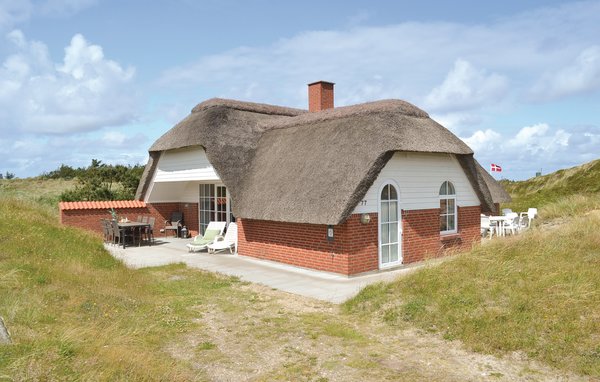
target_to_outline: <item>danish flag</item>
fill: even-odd
[[[500,166],[496,164],[491,164],[491,172],[501,172],[502,170],[501,166]]]

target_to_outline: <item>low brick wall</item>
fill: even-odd
[[[114,208],[120,219],[126,217],[127,219],[135,221],[139,215],[155,217],[155,235],[159,235],[160,229],[164,228],[164,224],[165,220],[169,220],[173,212],[180,211],[184,213],[184,223],[192,235],[197,234],[199,229],[198,224],[198,203],[155,203],[148,204],[144,207],[132,208]],[[111,216],[106,208],[87,208],[83,209],[60,209],[60,220],[62,224],[85,229],[102,235],[102,229],[100,223],[100,219],[109,219]]]

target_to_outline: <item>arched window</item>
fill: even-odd
[[[441,186],[439,191],[440,207],[440,231],[442,234],[457,233],[457,217],[456,194],[455,189],[452,183],[446,180]]]
[[[381,266],[387,266],[399,263],[401,261],[400,234],[399,236],[400,221],[398,193],[395,187],[391,184],[387,184],[382,189],[380,197],[380,213],[379,217],[380,227],[380,262]]]

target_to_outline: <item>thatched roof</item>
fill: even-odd
[[[191,114],[184,119],[157,140],[149,149],[150,159],[144,170],[136,195],[136,199],[143,199],[147,191],[157,164],[159,155],[162,151],[194,146],[201,146],[205,149],[208,158],[232,193],[239,188],[242,179],[249,169],[254,150],[263,130],[257,127],[260,122],[267,119],[277,119],[300,115],[307,112],[303,110],[255,103],[214,98],[199,104],[193,108]]]
[[[480,200],[484,211],[491,211],[494,200],[486,181],[473,158],[473,152],[467,145],[420,109],[404,101],[387,100],[309,113],[300,110],[226,100],[212,99],[195,107],[190,115],[157,141],[150,149],[151,158],[138,191],[138,197],[143,198],[155,166],[152,153],[194,145],[205,147],[208,158],[232,195],[235,216],[245,218],[318,224],[338,224],[345,220],[365,194],[395,151],[449,153],[456,155]]]

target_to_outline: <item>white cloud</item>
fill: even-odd
[[[105,163],[116,164],[144,164],[147,160],[147,153],[146,149],[150,142],[148,137],[144,133],[134,132],[125,133],[118,131],[109,131],[102,134],[79,134],[59,137],[25,134],[14,140],[0,138],[0,155],[3,159],[0,163],[0,172],[10,171],[21,177],[36,175],[58,168],[62,164],[67,164],[75,167],[88,166],[93,158],[101,160]]]
[[[467,61],[459,58],[440,86],[436,87],[426,96],[425,101],[426,105],[434,111],[455,110],[462,110],[471,109],[497,101],[507,93],[508,87],[508,82],[507,78],[496,73],[487,74],[484,70],[479,70],[475,68]]]
[[[272,102],[299,107],[306,107],[306,82],[322,79],[336,82],[336,104],[341,105],[390,97],[404,99],[419,106],[428,106],[435,112],[460,112],[468,109],[478,111],[497,106],[498,100],[516,100],[529,89],[535,78],[552,64],[558,67],[568,66],[571,59],[588,47],[597,43],[600,32],[600,1],[567,4],[512,16],[486,24],[467,24],[436,22],[408,22],[384,26],[360,26],[345,30],[313,31],[301,33],[261,47],[243,47],[200,57],[195,61],[166,70],[160,78],[160,85],[180,91],[201,89],[208,94],[240,99],[239,89],[247,89],[250,84],[258,84],[250,96],[253,101]]]
[[[541,100],[551,100],[571,95],[584,93],[594,91],[600,89],[600,46],[596,45],[587,48],[580,53],[573,63],[555,72],[546,73],[532,88],[531,93],[534,98]]]
[[[76,34],[65,49],[65,55],[62,63],[53,63],[47,48],[42,42],[27,41],[22,32],[17,30],[9,33],[7,38],[14,46],[17,52],[5,59],[0,70],[0,84],[4,85],[0,91],[0,113],[4,121],[0,128],[6,132],[24,131],[57,134],[81,131],[89,131],[130,122],[134,117],[136,109],[135,97],[129,86],[134,74],[134,68],[123,68],[119,63],[105,58],[101,46],[88,43],[82,35]]]
[[[471,136],[463,139],[468,146],[476,153],[494,150],[496,146],[500,143],[502,138],[501,134],[497,132],[490,129],[486,129],[485,131],[479,130],[477,131]]]
[[[488,129],[475,131],[472,135],[462,139],[474,150],[476,157],[485,168],[492,162],[501,165],[503,169],[503,176],[512,179],[520,179],[533,176],[536,171],[543,167],[547,172],[597,159],[597,150],[600,145],[600,128],[591,126],[570,131],[553,128],[545,122],[521,128],[516,134],[512,135]]]

